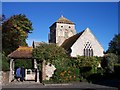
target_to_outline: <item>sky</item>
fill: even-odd
[[[106,52],[107,48],[108,50],[108,45],[110,41],[111,41],[115,34],[118,34],[118,3],[116,2],[3,2],[2,5],[2,14],[3,14],[8,18],[13,15],[20,14],[25,14],[28,19],[32,22],[33,30],[34,31],[30,34],[28,36],[27,42],[29,46],[31,46],[33,41],[37,41],[39,42],[43,41],[44,42],[48,42],[48,34],[50,31],[49,27],[57,20],[58,20],[61,16],[62,15],[76,24],[76,29],[77,33],[78,33],[86,29],[87,28],[89,28],[94,35],[100,43]]]
[[[0,0],[3,2],[119,2],[119,0],[33,0],[35,1],[31,0]]]

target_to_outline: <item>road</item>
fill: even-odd
[[[10,89],[15,88],[28,88],[26,89],[30,88],[28,89],[33,88],[40,88],[38,89],[43,88],[79,88],[79,90],[81,89],[84,90],[99,90],[103,89],[108,90],[118,90],[118,88],[105,86],[101,85],[93,84],[85,82],[74,83],[64,84],[45,84],[33,82],[18,82],[14,83],[10,83],[5,85],[2,85],[2,89],[5,90],[8,88]]]

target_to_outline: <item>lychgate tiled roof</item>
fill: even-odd
[[[25,58],[32,58],[32,49],[34,48],[31,47],[19,46],[20,47],[8,55],[9,58],[18,58],[16,59]]]
[[[73,22],[62,16],[56,21],[56,23],[60,23],[71,24],[75,24]]]

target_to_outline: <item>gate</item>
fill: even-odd
[[[36,70],[38,69],[26,69],[25,72],[25,80],[32,81],[36,81],[37,77],[37,71]]]

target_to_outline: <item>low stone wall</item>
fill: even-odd
[[[2,71],[0,71],[0,85],[2,82]]]
[[[6,84],[9,83],[9,71],[5,71],[7,72],[2,72],[2,84]]]

